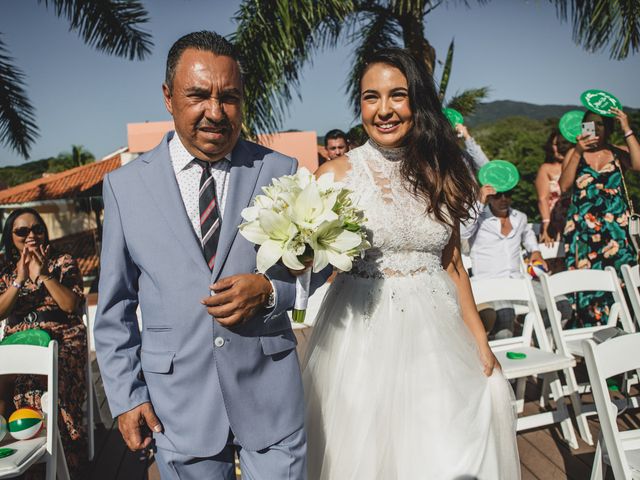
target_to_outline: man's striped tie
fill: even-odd
[[[221,219],[216,193],[215,181],[210,170],[210,163],[199,159],[193,159],[202,169],[200,181],[199,198],[200,224],[202,238],[201,242],[204,255],[210,270],[214,269],[215,260],[220,233]]]

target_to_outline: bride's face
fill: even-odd
[[[361,81],[361,106],[363,126],[370,138],[383,147],[397,147],[402,145],[413,124],[413,117],[410,105],[407,79],[399,69],[384,63],[377,63],[368,67]]]

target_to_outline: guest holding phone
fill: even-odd
[[[567,213],[567,220],[564,231],[565,261],[568,269],[604,269],[608,266],[613,266],[620,277],[620,269],[623,264],[636,265],[637,257],[629,238],[627,229],[630,210],[627,202],[623,175],[627,169],[640,170],[640,146],[634,133],[630,128],[627,116],[621,109],[611,108],[612,118],[589,111],[583,116],[583,134],[578,136],[576,146],[568,151],[563,161],[559,184],[563,192],[571,192],[571,204]],[[577,316],[574,323],[576,327],[604,324],[608,318],[609,308],[613,301],[611,294],[604,292],[589,292],[576,295],[575,302]],[[626,145],[616,146],[609,144],[608,139],[614,127],[614,117],[622,128]]]

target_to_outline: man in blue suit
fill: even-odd
[[[169,52],[163,92],[167,109],[174,118],[175,129],[153,150],[106,176],[104,182],[105,217],[98,308],[95,326],[96,351],[109,403],[127,445],[134,450],[147,447],[152,439],[145,434],[145,426],[152,430],[157,448],[156,460],[163,479],[234,479],[234,453],[239,455],[244,479],[304,479],[306,443],[303,425],[303,396],[294,335],[286,311],[294,306],[295,278],[279,263],[263,275],[256,273],[256,247],[237,233],[241,212],[271,179],[296,172],[297,161],[240,138],[242,118],[243,88],[239,59],[232,45],[214,32],[195,32],[178,39]],[[312,290],[327,280],[330,270],[312,276]],[[138,327],[136,311],[139,305],[142,316],[142,332]]]

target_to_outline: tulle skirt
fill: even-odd
[[[444,271],[381,279],[363,278],[340,274],[329,289],[319,311],[304,362],[303,378],[305,387],[309,480],[329,479],[350,480],[437,479],[516,479],[521,477],[516,441],[516,414],[512,405],[513,391],[501,373],[496,370],[491,377],[485,377],[474,339],[461,318],[453,283]]]

